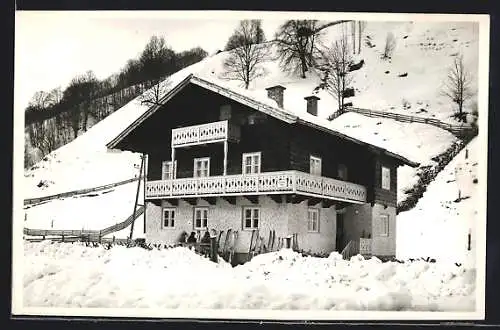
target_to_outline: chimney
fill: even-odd
[[[279,108],[283,108],[284,102],[284,91],[286,88],[280,85],[270,87],[266,89],[268,93],[268,97],[276,101],[279,107]]]
[[[320,98],[316,96],[312,95],[304,98],[307,102],[307,112],[315,116],[317,116],[317,107],[318,101]]]

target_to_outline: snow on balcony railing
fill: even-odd
[[[176,147],[204,143],[208,143],[224,141],[228,138],[228,120],[205,124],[197,125],[172,129],[172,146]]]
[[[214,176],[199,178],[185,178],[170,180],[164,180],[148,181],[146,185],[146,198],[179,197],[216,196],[233,195],[244,195],[250,193],[303,193],[315,196],[332,199],[356,202],[366,202],[366,188],[360,185],[348,182],[317,176],[302,172],[292,170],[288,171],[266,172],[257,174]]]

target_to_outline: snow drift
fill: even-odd
[[[25,243],[24,274],[24,305],[32,307],[98,307],[220,309],[331,310],[384,310],[473,311],[475,303],[475,270],[444,263],[429,263],[422,261],[403,263],[391,262],[383,263],[376,258],[365,260],[357,255],[349,261],[342,260],[340,254],[334,253],[328,258],[305,257],[288,249],[257,256],[248,263],[232,268],[225,262],[213,263],[186,248],[175,248],[149,251],[141,248],[128,248],[116,246],[108,250],[103,247],[92,248],[80,243],[55,243],[46,241],[39,243]]]

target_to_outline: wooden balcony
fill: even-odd
[[[172,130],[172,147],[183,147],[201,144],[221,142],[233,140],[238,142],[240,135],[239,127],[225,120],[204,124],[177,128]]]
[[[146,185],[146,199],[179,198],[252,195],[269,194],[299,194],[308,196],[354,203],[365,203],[367,196],[366,188],[360,185],[344,181],[313,175],[298,171],[291,170],[289,171],[265,172],[260,174],[215,176],[199,178],[184,178],[180,179],[148,181]]]

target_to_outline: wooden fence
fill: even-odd
[[[43,197],[33,198],[24,199],[24,204],[25,206],[39,203],[55,199],[70,197],[77,195],[81,195],[90,193],[97,192],[109,189],[136,181],[141,178],[137,177],[135,178],[128,179],[121,181],[101,186],[96,187],[77,190],[65,192],[57,194],[44,196]]]
[[[431,118],[414,116],[395,113],[374,110],[359,108],[351,107],[347,107],[342,111],[338,111],[330,116],[328,119],[333,120],[342,114],[346,112],[355,112],[366,116],[373,117],[388,118],[396,120],[402,122],[413,122],[418,123],[429,124],[446,130],[459,137],[475,136],[478,132],[478,128],[476,126],[468,125],[460,124],[462,125],[455,125],[448,123],[442,121],[437,119]]]
[[[134,216],[130,215],[127,219],[122,222],[116,224],[105,228],[101,230],[56,230],[34,229],[24,228],[23,231],[24,234],[30,236],[38,236],[44,238],[48,236],[53,236],[62,238],[62,240],[66,239],[77,238],[92,241],[102,241],[103,237],[110,234],[124,229],[131,225],[134,220],[138,217],[143,214],[144,210],[144,206],[142,204],[136,211]]]

